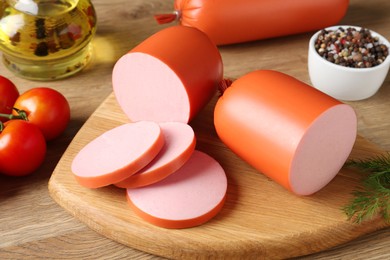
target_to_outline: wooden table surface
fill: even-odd
[[[70,103],[72,115],[71,121],[65,133],[59,138],[49,144],[45,162],[39,170],[30,176],[21,178],[11,178],[0,175],[0,259],[124,259],[159,259],[159,258],[119,244],[96,233],[73,217],[53,201],[48,192],[47,184],[52,172],[61,156],[76,133],[101,102],[111,93],[111,71],[116,60],[125,53],[147,37],[168,25],[160,26],[155,23],[153,14],[172,10],[172,1],[153,0],[149,1],[133,0],[92,0],[98,15],[98,31],[93,41],[94,45],[93,61],[85,70],[71,78],[50,82],[38,82],[17,78],[0,64],[0,75],[8,77],[16,84],[21,92],[34,87],[43,86],[55,88],[64,94]],[[236,78],[248,72],[258,69],[274,69],[291,75],[305,82],[310,83],[307,70],[307,44],[312,33],[303,34],[223,47],[220,48],[225,68],[225,77]],[[390,74],[378,93],[373,97],[364,101],[348,102],[355,108],[358,115],[360,134],[383,149],[390,152]],[[390,229],[382,229],[335,248],[300,258],[302,259],[390,259]],[[356,25],[369,28],[390,39],[390,0],[351,0],[347,14],[340,24]]]

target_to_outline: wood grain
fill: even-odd
[[[176,259],[196,258],[200,259],[217,258],[223,259],[230,258],[285,258],[305,255],[326,249],[387,226],[382,218],[356,225],[348,221],[341,209],[352,198],[351,193],[359,184],[361,174],[357,173],[350,169],[343,169],[329,185],[314,195],[306,197],[293,195],[255,170],[239,158],[220,142],[213,127],[213,111],[217,97],[191,122],[197,138],[197,149],[207,153],[217,159],[225,170],[228,177],[228,186],[227,199],[223,210],[212,221],[195,228],[176,230],[158,228],[143,221],[130,210],[126,202],[124,190],[111,186],[98,189],[87,189],[77,183],[70,169],[71,162],[81,148],[106,131],[129,121],[116,102],[112,93],[93,114],[75,137],[54,171],[49,183],[49,190],[54,199],[74,216],[99,233],[123,244],[153,254]],[[356,142],[350,158],[364,159],[384,152],[360,137]]]
[[[69,214],[50,197],[47,186],[50,176],[65,150],[82,125],[111,92],[111,73],[114,62],[122,55],[147,37],[165,26],[156,25],[152,14],[170,11],[172,7],[172,1],[154,0],[147,1],[137,0],[128,1],[122,0],[93,0],[98,16],[98,31],[94,41],[94,51],[93,61],[85,70],[71,78],[48,83],[29,81],[15,77],[0,64],[0,75],[8,77],[17,84],[21,92],[37,86],[50,86],[62,92],[71,104],[72,119],[65,133],[58,139],[50,143],[46,160],[40,169],[29,177],[16,179],[0,176],[0,259],[155,259],[160,258],[120,244],[97,233]],[[224,63],[226,77],[236,78],[255,69],[274,69],[291,75],[310,84],[307,72],[307,43],[312,33],[310,33],[224,47],[220,48]],[[366,101],[350,102],[359,115],[359,133],[371,142],[390,152],[390,76],[388,75],[379,93]],[[304,257],[308,259],[390,259],[390,248],[389,244],[390,228],[385,228],[374,232],[337,247]],[[390,40],[390,0],[351,0],[349,9],[341,24],[365,26],[380,33]],[[312,246],[309,241],[306,246]]]

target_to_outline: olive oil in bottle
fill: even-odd
[[[96,14],[93,6],[90,0],[4,0],[0,2],[0,49],[3,53],[3,60],[6,67],[19,76],[34,80],[53,80],[63,78],[72,75],[84,68],[91,58],[91,42],[96,30]]]

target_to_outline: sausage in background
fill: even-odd
[[[213,41],[216,45],[223,45],[264,39],[318,30],[330,26],[337,24],[344,16],[348,8],[349,0],[327,0],[325,1],[305,0],[201,0],[176,0],[174,3],[175,12],[173,14],[161,15],[156,15],[156,20],[160,23],[166,23],[177,19],[181,25],[194,27],[206,33]]]

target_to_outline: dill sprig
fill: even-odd
[[[389,153],[364,160],[350,160],[346,162],[345,166],[358,168],[368,175],[366,177],[362,183],[362,187],[352,192],[354,197],[350,202],[350,203],[342,208],[349,220],[351,220],[356,223],[360,223],[366,220],[368,220],[380,215],[384,218],[386,222],[390,223],[390,153]]]

